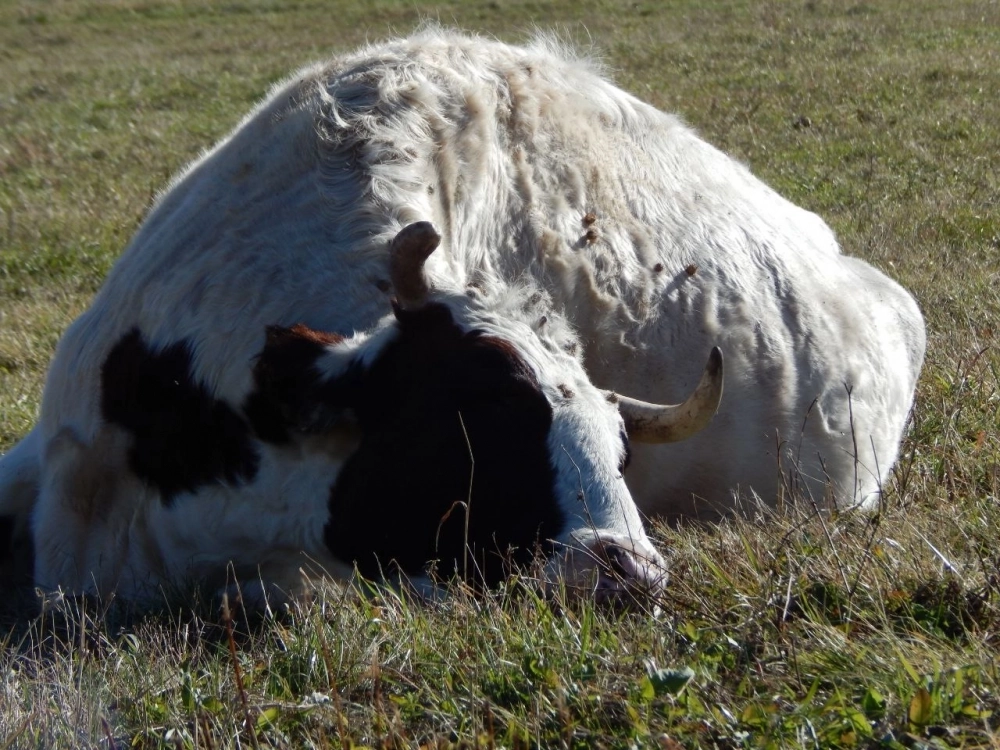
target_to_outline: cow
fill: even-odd
[[[652,405],[594,387],[583,368],[573,333],[534,288],[512,287],[493,297],[451,286],[433,287],[423,267],[442,239],[429,222],[416,222],[400,230],[389,244],[387,274],[390,311],[367,330],[318,330],[309,326],[325,320],[302,297],[251,290],[246,316],[272,322],[244,328],[243,312],[185,329],[160,330],[132,313],[99,323],[86,314],[67,331],[50,371],[47,393],[60,388],[58,378],[86,379],[89,399],[44,406],[41,422],[0,464],[8,505],[14,497],[32,514],[36,583],[41,589],[120,597],[143,605],[191,584],[226,593],[223,577],[234,578],[244,601],[257,608],[296,593],[305,582],[301,572],[347,578],[353,573],[407,583],[423,594],[454,575],[476,584],[492,585],[539,553],[552,561],[544,581],[563,576],[573,590],[593,585],[598,600],[622,603],[660,591],[667,577],[662,557],[648,539],[623,478],[630,440],[678,441],[706,426],[718,407],[722,390],[722,353],[713,348],[700,384],[682,405]],[[103,329],[96,352],[93,323]]]
[[[218,578],[228,564],[266,591],[295,589],[301,570],[404,578],[432,588],[436,573],[493,582],[539,552],[553,570],[617,595],[623,588],[662,589],[665,563],[644,532],[640,515],[715,519],[741,509],[746,498],[772,506],[787,494],[847,508],[877,503],[898,451],[925,349],[923,319],[911,295],[870,265],[841,254],[832,232],[818,217],[789,203],[682,123],[612,85],[598,64],[543,36],[524,48],[432,26],[301,70],[280,84],[234,131],[180,174],[158,200],[87,311],[65,331],[50,367],[38,425],[0,462],[0,509],[21,530],[29,517],[38,586],[142,598],[167,585]]]

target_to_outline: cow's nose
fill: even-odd
[[[667,581],[667,570],[660,555],[652,551],[641,551],[629,542],[598,538],[590,543],[590,552],[597,563],[595,597],[598,602],[615,605],[643,604],[646,599],[656,599],[664,592]]]
[[[644,544],[636,544],[627,538],[598,534],[569,550],[563,568],[564,581],[569,591],[579,594],[591,594],[598,603],[618,608],[651,607],[655,608],[666,587],[668,576],[663,558],[656,551]]]

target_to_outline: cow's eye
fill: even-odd
[[[620,474],[623,474],[628,467],[631,461],[631,448],[627,433],[623,429],[621,432],[621,437],[623,444],[623,452],[619,463],[618,470]]]

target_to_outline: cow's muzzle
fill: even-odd
[[[550,578],[550,583],[560,582],[570,596],[590,596],[599,604],[619,609],[658,610],[668,579],[667,568],[661,555],[644,542],[636,542],[628,538],[598,533],[585,540],[579,540],[569,546],[554,572],[558,578]]]

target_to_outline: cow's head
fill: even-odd
[[[372,330],[345,338],[303,327],[271,327],[255,370],[257,390],[247,409],[259,437],[278,444],[314,440],[341,431],[354,431],[358,441],[331,488],[325,541],[334,557],[356,564],[364,576],[402,575],[423,582],[430,562],[445,578],[457,573],[474,582],[496,583],[514,564],[528,563],[538,551],[550,559],[547,573],[563,572],[571,585],[596,584],[602,597],[633,589],[658,589],[666,579],[662,558],[650,543],[622,476],[628,461],[628,440],[676,441],[705,425],[714,413],[721,395],[721,360],[715,351],[700,387],[686,403],[672,408],[646,404],[602,391],[590,382],[576,354],[554,332],[560,328],[552,318],[525,313],[525,305],[430,287],[423,264],[441,240],[429,223],[417,223],[402,230],[391,243],[391,278],[395,297],[393,313]]]

